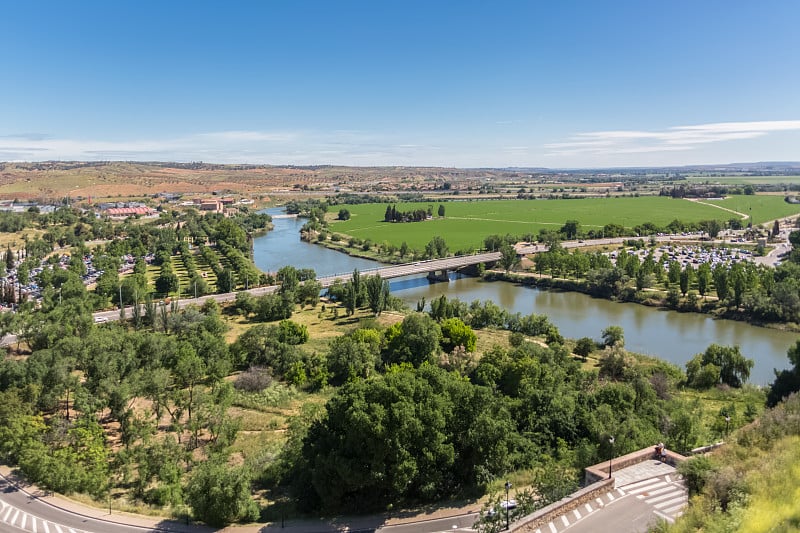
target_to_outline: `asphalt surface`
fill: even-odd
[[[177,522],[166,520],[161,521],[147,517],[118,513],[109,515],[103,510],[85,507],[66,500],[45,496],[35,487],[27,488],[17,485],[14,480],[0,474],[0,531],[22,531],[30,533],[133,533],[156,532],[191,533],[213,533],[214,529],[202,526],[187,525]]]

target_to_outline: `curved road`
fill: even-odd
[[[137,533],[163,531],[185,532],[190,531],[214,531],[209,528],[187,526],[172,522],[163,522],[154,527],[130,525],[94,518],[57,507],[17,486],[4,476],[0,475],[0,531],[24,531],[30,533],[103,533],[109,532],[120,533]],[[121,514],[114,519],[125,518]]]

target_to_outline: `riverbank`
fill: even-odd
[[[489,270],[482,277],[488,281],[504,281],[522,285],[535,287],[541,290],[576,292],[588,295],[592,297],[620,303],[633,303],[655,308],[675,311],[683,313],[695,313],[708,315],[716,319],[723,319],[744,322],[754,326],[789,332],[800,333],[800,324],[794,323],[771,323],[758,321],[743,311],[729,308],[720,309],[716,303],[717,297],[695,298],[694,304],[689,298],[682,298],[677,305],[670,305],[668,301],[668,291],[657,289],[649,289],[638,291],[631,287],[624,288],[619,294],[606,297],[593,293],[586,280],[576,280],[561,278],[554,278],[549,276],[526,272],[506,272],[495,270]]]

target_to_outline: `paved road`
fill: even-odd
[[[672,523],[681,515],[688,502],[688,491],[683,481],[671,469],[671,473],[630,482],[561,516],[537,530],[536,533],[592,533],[600,531],[612,531],[616,533],[642,533],[659,520],[663,520]]]
[[[116,523],[83,515],[57,507],[40,498],[34,496],[16,486],[0,474],[0,531],[23,531],[29,533],[140,533],[152,531],[193,531],[209,533],[213,529],[202,527],[187,527],[181,524],[165,521],[160,523],[155,527],[145,527]],[[125,520],[125,516],[117,515],[113,520]]]

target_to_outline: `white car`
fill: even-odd
[[[504,500],[500,502],[500,506],[502,510],[507,510],[505,509],[511,510],[517,508],[517,503],[515,499],[511,499],[509,500]],[[493,507],[488,509],[487,516],[491,517],[496,514],[496,510]]]
[[[94,317],[94,323],[104,323],[108,322],[108,318],[106,317],[100,316],[96,316],[98,317]]]

